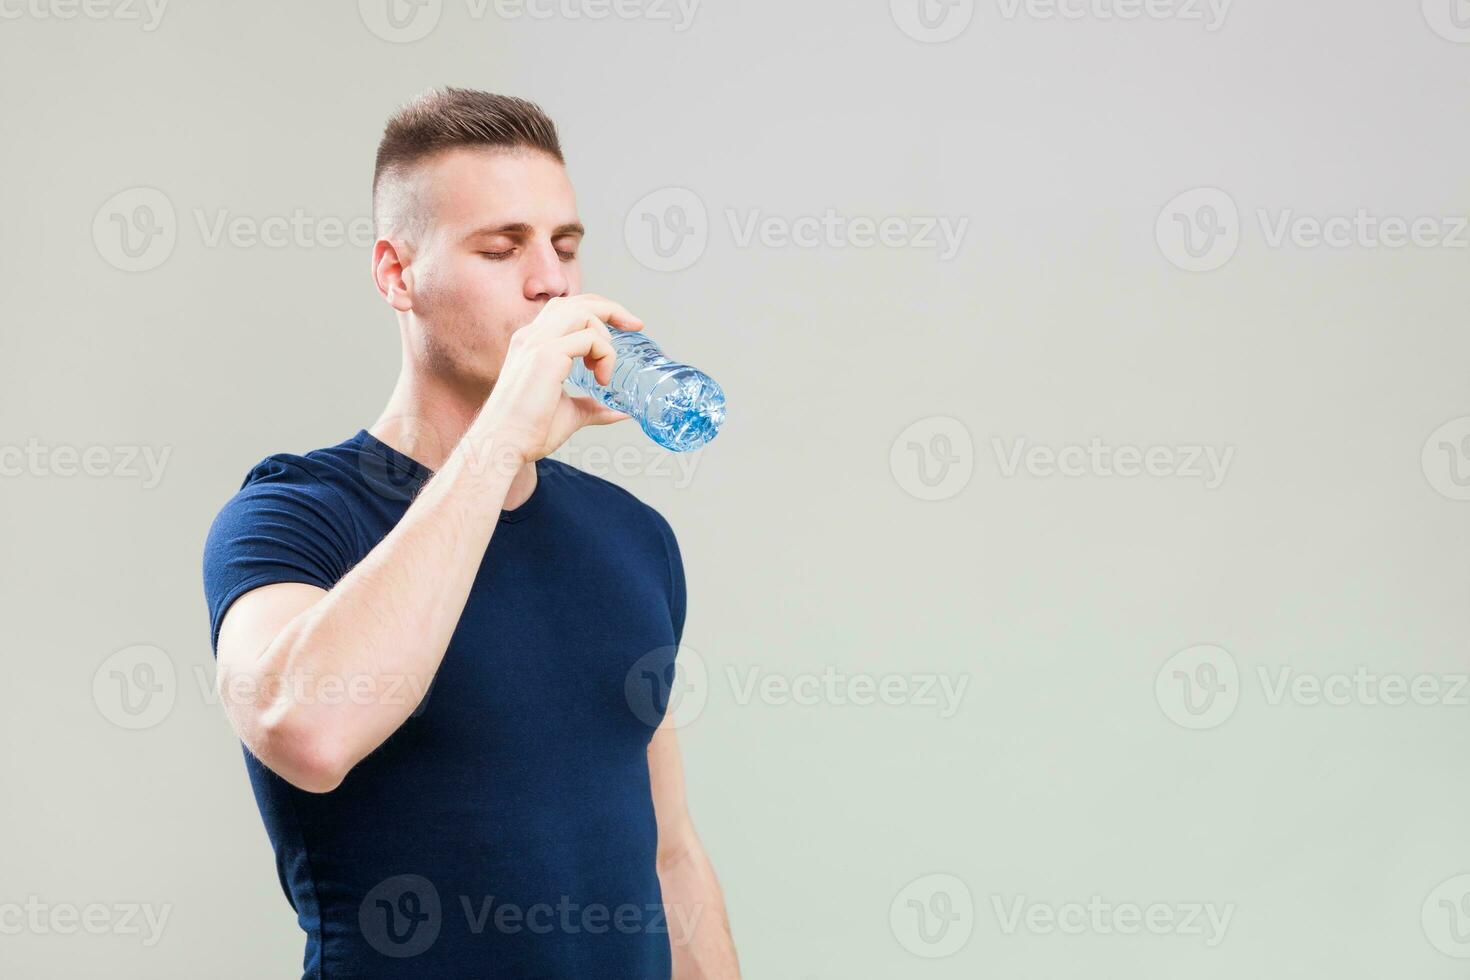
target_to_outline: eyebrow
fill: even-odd
[[[471,232],[466,238],[474,238],[488,235],[529,236],[534,230],[531,225],[524,222],[515,222],[497,226],[486,226]],[[568,235],[585,236],[585,227],[579,222],[575,222],[558,226],[552,230],[551,238],[560,238]]]

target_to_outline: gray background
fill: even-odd
[[[366,216],[373,149],[390,109],[433,83],[476,86],[537,99],[559,123],[586,225],[586,286],[626,302],[672,354],[710,371],[730,394],[729,425],[685,479],[630,425],[577,435],[568,453],[600,444],[637,453],[634,471],[608,475],[664,512],[680,536],[691,591],[685,642],[707,669],[683,735],[693,813],[721,876],[748,978],[1463,977],[1470,938],[1466,671],[1469,292],[1466,247],[1271,244],[1281,216],[1430,217],[1448,229],[1470,206],[1470,46],[1443,3],[1237,2],[1214,31],[1203,6],[1129,20],[958,0],[949,41],[924,41],[906,4],[705,0],[684,30],[646,5],[596,21],[571,0],[547,19],[451,0],[417,9],[419,40],[382,37],[383,2],[170,4],[152,30],[107,4],[62,20],[66,0],[37,0],[0,18],[0,204],[6,323],[0,334],[0,505],[7,692],[0,716],[0,974],[30,977],[293,977],[302,950],[212,677],[198,560],[207,523],[259,457],[334,443],[374,419],[398,368],[394,323],[370,285],[368,248],[298,238],[279,248],[209,237],[221,214],[256,225],[295,212],[345,222]],[[831,209],[842,218],[969,221],[959,251],[838,240],[810,248],[738,240],[728,213],[791,221]],[[1107,446],[1234,449],[1225,478],[1006,470],[1015,441],[1056,449]],[[1008,920],[1017,902],[1057,913],[1093,901],[1231,910],[1223,939],[1195,926],[1128,933],[1105,916],[1070,933]],[[1169,202],[1201,186],[1227,195],[1239,248],[1187,272]],[[1325,680],[1357,670],[1437,687],[1428,703],[1391,704],[1356,689],[1340,705],[1275,690],[1284,670]],[[706,213],[681,212],[704,246],[663,272],[637,233],[672,188],[689,190]],[[155,188],[175,211],[144,271],[124,271],[113,215],[135,216],[141,188]],[[112,672],[137,655],[158,669],[149,723],[132,729]],[[97,935],[19,922],[26,902],[109,909]],[[808,703],[743,691],[750,677],[800,682],[829,670],[846,675]],[[112,911],[133,902],[169,913],[151,946]],[[854,674],[914,695],[898,703],[851,704]],[[128,447],[170,452],[160,482],[129,474]],[[968,685],[950,716],[917,692],[938,677]],[[63,475],[66,448],[100,447],[99,475]]]

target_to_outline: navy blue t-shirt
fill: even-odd
[[[414,714],[328,794],[298,791],[245,751],[247,771],[276,857],[277,875],[307,937],[303,976],[310,978],[668,978],[670,971],[669,937],[655,865],[657,839],[646,754],[652,733],[665,710],[686,607],[684,574],[675,535],[660,514],[618,486],[555,460],[541,459],[534,492],[522,505],[501,515],[440,668]],[[431,472],[362,430],[342,444],[301,455],[273,455],[255,466],[212,524],[204,554],[204,577],[214,642],[232,601],[270,583],[303,582],[330,589],[391,530]]]

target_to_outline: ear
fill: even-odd
[[[412,275],[409,265],[409,253],[406,242],[401,240],[379,239],[375,244],[373,256],[373,276],[379,292],[394,310],[406,313],[412,309]]]

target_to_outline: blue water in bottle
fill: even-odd
[[[704,373],[688,365],[671,361],[643,331],[623,331],[609,325],[617,360],[609,386],[599,385],[580,357],[574,361],[569,381],[606,405],[633,417],[652,440],[673,452],[695,450],[713,439],[725,418],[725,397],[721,386]]]

